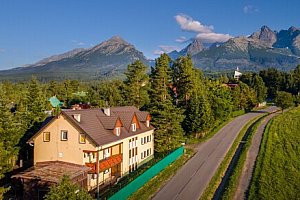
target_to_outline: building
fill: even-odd
[[[44,181],[48,179],[67,174],[75,179],[73,180],[89,190],[94,190],[97,186],[97,182],[101,185],[114,182],[119,178],[137,169],[139,166],[153,158],[154,150],[154,129],[150,122],[151,118],[148,112],[140,111],[136,108],[132,106],[120,107],[99,109],[63,110],[59,116],[48,118],[37,133],[27,142],[34,146],[34,167],[20,174],[14,176],[14,178],[21,179],[23,183],[27,182],[32,179]],[[73,167],[65,167],[63,174],[61,171],[62,165],[69,165]],[[54,182],[60,179],[57,177]],[[79,179],[77,174],[81,174]]]
[[[234,73],[234,79],[239,80],[239,79],[242,75],[241,71],[240,73],[238,66]]]

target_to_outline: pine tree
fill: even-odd
[[[28,114],[27,116],[30,122],[29,121],[30,126],[34,126],[37,122],[38,123],[42,122],[45,118],[45,116],[46,116],[44,112],[46,109],[48,103],[44,93],[43,93],[38,81],[37,81],[35,77],[33,77],[28,85],[28,91],[26,95],[26,103],[25,103]]]
[[[187,133],[193,134],[197,137],[199,137],[200,133],[203,137],[204,136],[206,131],[207,131],[211,128],[213,124],[212,123],[213,120],[211,108],[209,103],[205,95],[199,95],[195,94],[190,98],[186,112],[186,117],[184,121],[184,126]]]
[[[127,102],[129,105],[133,105],[137,107],[138,108],[140,108],[149,103],[148,87],[149,83],[149,78],[147,74],[146,75],[147,69],[147,67],[139,60],[138,60],[133,63],[129,65],[128,66],[127,70],[125,73],[126,77],[125,84],[125,94]]]
[[[173,78],[175,86],[178,92],[178,96],[179,104],[181,105],[185,105],[185,107],[186,107],[195,87],[195,73],[192,61],[190,56],[186,56],[188,57],[180,57],[174,62],[173,67]]]
[[[180,146],[183,140],[183,130],[181,124],[184,118],[182,111],[175,106],[172,102],[171,92],[171,80],[170,71],[170,59],[167,54],[162,54],[156,61],[155,67],[152,71],[151,76],[151,101],[149,110],[152,116],[152,122],[156,129],[155,134],[155,151],[160,154],[164,154],[171,151]]]

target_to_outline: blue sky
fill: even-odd
[[[0,69],[7,69],[33,63],[41,59],[55,54],[59,54],[77,48],[88,48],[114,36],[119,35],[132,44],[149,58],[155,58],[160,52],[183,48],[187,44],[188,40],[197,36],[207,41],[222,41],[240,35],[248,35],[257,30],[264,24],[275,30],[286,29],[292,26],[300,27],[299,12],[300,0],[219,0],[202,1],[198,0],[125,0],[112,0],[108,1],[98,0],[0,0]]]

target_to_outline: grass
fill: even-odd
[[[272,121],[267,127],[265,131],[254,173],[253,179],[250,186],[249,199],[299,199],[300,183],[300,136],[299,132],[300,128],[300,108],[298,107],[282,114],[274,118]]]
[[[194,150],[192,149],[186,148],[185,151],[184,155],[179,158],[167,167],[156,176],[153,178],[148,182],[141,188],[128,198],[131,200],[137,200],[144,199],[142,200],[150,199],[170,178],[174,176],[178,169],[180,169],[194,154]]]
[[[244,145],[240,154],[236,165],[234,168],[233,172],[230,177],[225,189],[225,191],[222,196],[222,199],[227,200],[233,199],[233,198],[235,194],[240,176],[241,176],[244,165],[245,162],[247,157],[247,153],[251,145],[252,141],[252,139],[257,130],[258,127],[261,123],[265,117],[267,115],[264,115],[255,122],[254,121],[254,126],[248,129],[249,130],[249,134],[246,141],[245,145]]]
[[[208,186],[205,190],[200,199],[202,200],[211,199],[213,198],[214,194],[222,180],[223,177],[227,169],[236,150],[238,146],[244,135],[248,129],[257,119],[261,117],[262,116],[258,116],[247,123],[240,132],[236,138],[228,152],[218,168],[215,174],[211,180]]]

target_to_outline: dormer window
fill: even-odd
[[[149,127],[150,127],[150,120],[147,120],[146,122],[146,126]]]
[[[131,128],[134,133],[136,130],[136,123],[132,123],[134,124],[131,124]]]
[[[116,127],[115,130],[115,134],[118,136],[120,136],[121,128],[120,127]]]

